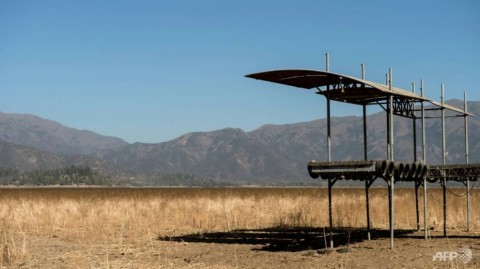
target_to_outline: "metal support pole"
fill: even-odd
[[[417,160],[417,140],[416,115],[414,110],[413,113],[413,134],[413,154],[414,162],[418,161]],[[415,95],[416,93],[416,84],[414,83],[412,83],[412,91]]]
[[[444,220],[443,227],[444,231],[443,235],[445,239],[447,237],[446,226],[446,208],[446,180],[444,176],[442,179],[442,184],[441,182],[443,193],[443,216]]]
[[[367,239],[371,241],[371,226],[370,217],[369,196],[369,190],[370,184],[372,179],[368,179],[366,180],[365,181],[365,185],[366,207],[367,229]],[[363,104],[363,136],[364,142],[363,140],[364,152],[364,160],[368,160],[368,149],[367,128],[367,121],[366,104]],[[365,66],[362,62],[361,66],[361,70],[362,80],[365,80]]]
[[[420,229],[419,211],[418,197],[418,193],[419,183],[415,182],[415,200],[416,218],[416,228],[418,232]]]
[[[332,161],[331,154],[331,108],[330,104],[331,102],[329,98],[327,98],[327,161],[330,162]]]
[[[446,163],[446,138],[445,119],[445,110],[442,106],[441,112],[442,122],[442,157],[443,165],[447,164]],[[441,104],[444,105],[444,85],[442,82],[441,87]]]
[[[389,179],[390,184],[389,185],[390,207],[389,205],[390,211],[390,218],[389,216],[390,222],[390,248],[393,249],[394,245],[394,184],[395,186],[394,176],[391,176]],[[388,120],[389,125],[387,127],[389,130],[389,137],[388,139],[390,151],[389,152],[388,160],[392,161],[394,160],[393,143],[394,143],[393,138],[393,97],[391,94],[389,97],[389,105],[388,114],[389,122]],[[389,72],[389,90],[392,91],[392,81],[393,79],[392,70],[390,67]]]
[[[415,111],[413,111],[413,152],[414,162],[417,162],[417,137],[416,118]],[[419,217],[418,192],[418,189],[420,185],[417,181],[414,182],[415,186],[415,199],[416,219],[416,223],[417,231],[419,231],[420,230]],[[415,95],[416,92],[415,83],[412,83],[412,91]]]
[[[326,59],[326,72],[329,72],[330,70],[330,58],[329,53],[325,53]]]
[[[442,106],[441,112],[442,126],[442,157],[443,165],[446,165],[446,139],[445,118],[445,110]],[[446,212],[446,178],[444,173],[442,180],[443,194],[443,213],[444,221],[443,225],[444,231],[444,237],[448,236],[447,235],[446,229],[447,225]],[[442,82],[441,87],[441,102],[443,106],[444,104],[444,85]]]
[[[422,160],[426,165],[426,134],[425,127],[426,129],[425,120],[425,114],[424,103],[422,100],[421,104],[421,108],[422,126]],[[420,89],[421,93],[421,97],[424,97],[424,83],[422,79],[421,82]]]
[[[416,139],[417,133],[416,123],[416,119],[417,118],[413,118],[413,139],[414,161],[415,163],[417,160],[417,154],[416,156],[417,150],[417,137]],[[413,116],[415,117],[415,115]]]
[[[367,226],[367,239],[370,240],[371,240],[371,227],[370,216],[369,197],[369,189],[370,181],[371,179],[367,180],[365,180],[365,186],[366,204],[366,208]]]
[[[327,154],[328,162],[331,162],[331,115],[330,100],[331,99],[327,98]],[[329,210],[329,222],[330,244],[330,248],[333,248],[334,245],[333,240],[333,233],[332,228],[333,224],[332,217],[332,199],[331,190],[334,183],[330,178],[328,182]],[[326,71],[329,72],[330,63],[329,59],[329,55],[330,54],[326,53]],[[329,85],[327,85],[327,92],[329,89]]]
[[[330,100],[331,99],[327,98],[327,157],[328,162],[331,162],[331,113]],[[330,54],[326,53],[326,71],[329,72],[330,64],[329,55]],[[327,90],[328,92],[330,88],[328,87],[331,85],[327,84]]]
[[[394,208],[393,199],[393,187],[394,185],[392,181],[393,178],[391,177],[387,179],[388,188],[388,192],[389,212],[389,220],[390,240],[390,249],[393,249],[394,243],[393,226],[394,228],[393,219],[394,215],[393,212]]]
[[[371,225],[370,218],[369,197],[369,188],[370,180],[365,180],[365,187],[366,203],[366,207],[367,227],[367,237],[369,241],[371,238]],[[364,161],[368,160],[367,143],[367,123],[366,119],[367,115],[366,114],[366,105],[363,105],[363,126],[364,146]]]
[[[468,118],[467,111],[468,113],[467,102],[467,95],[465,91],[464,94],[464,108],[465,116],[464,114],[465,138],[465,163],[469,165],[469,150],[468,131]],[[470,230],[470,189],[469,178],[466,178],[467,198],[466,196],[467,210],[467,232],[471,231]]]
[[[424,164],[426,165],[426,133],[425,128],[426,130],[425,121],[425,116],[424,103],[422,100],[421,105],[422,129],[422,159]],[[423,180],[424,202],[424,236],[426,240],[428,237],[428,231],[427,210],[427,181],[425,176]],[[420,91],[421,91],[421,95],[423,98],[424,94],[424,87],[423,80],[421,80]]]
[[[328,162],[331,162],[331,124],[330,119],[331,121],[330,114],[330,101],[327,97],[327,144],[328,158]],[[331,180],[329,178],[329,191],[328,189],[329,195],[329,223],[330,243],[330,247],[333,248],[333,241],[332,222],[332,207],[331,200],[332,198],[331,193],[332,183],[331,185]]]
[[[333,248],[333,235],[332,228],[333,224],[332,217],[332,200],[331,189],[333,184],[332,183],[331,179],[329,177],[328,182],[328,197],[329,215],[329,225],[330,243],[330,248]]]
[[[391,96],[390,98],[389,96],[386,101],[387,103],[386,107],[387,111],[386,118],[387,122],[386,126],[387,140],[387,150],[386,155],[387,153],[386,159],[388,160],[392,160],[390,159],[391,153],[391,140],[390,131],[391,121],[390,112],[393,106],[391,106],[392,100]],[[390,73],[391,69],[389,69],[389,73],[386,74],[386,84],[389,85],[389,90],[393,90],[392,89],[390,85]]]
[[[389,160],[393,161],[394,159],[394,140],[393,129],[394,131],[393,124],[393,95],[390,95],[389,98],[389,120],[390,124],[389,127],[390,149],[390,153]],[[392,85],[393,75],[392,69],[390,67],[389,72],[389,90],[392,91],[393,87]]]
[[[366,105],[363,105],[363,136],[364,142],[363,140],[364,146],[364,160],[368,160],[368,147],[367,130],[367,120]]]
[[[362,62],[361,67],[361,74],[362,80],[365,80],[365,75],[366,77],[365,70],[365,66]]]
[[[391,145],[390,136],[390,124],[391,126],[390,119],[391,121],[390,114],[390,105],[391,101],[390,98],[388,98],[386,108],[387,106],[386,125],[387,142],[386,155],[386,159],[389,160],[390,160]]]

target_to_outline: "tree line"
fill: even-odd
[[[87,166],[71,166],[65,168],[46,170],[20,171],[18,169],[4,168],[0,167],[0,184],[3,185],[111,185],[111,178],[94,170]]]

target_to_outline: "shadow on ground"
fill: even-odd
[[[272,228],[264,229],[236,230],[224,232],[199,233],[168,237],[158,237],[158,240],[167,241],[202,243],[240,244],[259,245],[255,250],[272,251],[288,251],[292,252],[299,251],[321,249],[325,249],[325,244],[329,245],[329,235],[328,228],[326,231],[322,228],[298,227],[300,228]],[[363,241],[367,239],[367,233],[365,229],[342,228],[336,228],[332,230],[335,247],[339,247]],[[371,235],[371,239],[391,237],[389,230],[372,230]],[[414,230],[395,230],[395,237],[405,237],[414,232]]]

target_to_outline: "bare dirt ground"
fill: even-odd
[[[429,190],[429,239],[425,240],[422,231],[412,231],[416,226],[415,201],[412,189],[400,189],[396,191],[395,247],[391,251],[389,239],[387,197],[384,189],[371,189],[372,240],[366,240],[365,223],[365,197],[362,189],[336,189],[333,195],[333,226],[340,227],[333,230],[335,249],[326,249],[330,234],[322,228],[328,226],[328,202],[325,189],[304,188],[254,189],[249,188],[227,189],[159,189],[75,188],[9,188],[0,190],[0,268],[375,268],[480,268],[480,192],[477,188],[472,193],[471,226],[472,232],[466,233],[463,189],[449,191],[447,216],[448,238],[443,238],[443,213],[438,189]],[[419,223],[423,228],[423,219]]]
[[[59,233],[49,237],[31,237],[28,241],[28,254],[9,265],[4,265],[4,268],[480,268],[480,234],[454,232],[450,233],[448,238],[443,238],[440,233],[433,233],[431,239],[425,240],[422,233],[417,232],[400,235],[395,240],[394,250],[390,250],[389,238],[379,237],[375,239],[344,244],[330,250],[313,248],[316,242],[322,247],[324,238],[299,233],[293,237],[286,231],[272,234],[267,231],[262,231],[263,235],[250,235],[252,231],[186,235],[159,238],[158,235],[150,234],[142,238],[130,238],[127,233],[113,241],[82,238],[81,234]],[[466,264],[456,257],[450,261],[450,252],[457,252],[461,246],[467,246],[473,253],[472,259]],[[434,256],[439,252],[447,252],[446,261],[439,260],[433,261]]]

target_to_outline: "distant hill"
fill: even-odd
[[[95,171],[113,177],[120,177],[124,178],[133,175],[129,171],[114,165],[102,159],[98,159],[91,156],[81,155],[65,155],[58,153],[43,151],[24,146],[18,145],[0,140],[0,168],[7,168],[21,171],[44,170],[52,170],[64,168],[72,166],[78,166],[82,167],[86,166],[91,168]]]
[[[200,133],[190,133],[168,142],[157,144],[149,144],[137,143],[125,147],[99,152],[95,156],[139,173],[173,173],[189,174],[212,179],[219,179],[233,182],[238,181],[258,181],[264,183],[269,180],[273,182],[297,178],[299,174],[296,168],[290,159],[278,154],[274,149],[268,147],[241,130],[228,128],[222,130]]]
[[[226,129],[210,132],[187,134],[168,142],[157,144],[143,144],[139,143],[115,149],[98,152],[95,156],[139,173],[149,173],[162,171],[186,173],[211,178],[234,180],[246,180],[273,183],[284,180],[298,181],[308,179],[306,164],[309,160],[326,160],[326,119],[308,122],[284,125],[266,125],[248,133],[238,129]],[[363,160],[363,133],[361,117],[332,117],[332,160]],[[386,117],[384,111],[369,116],[367,121],[368,131],[368,159],[386,158]],[[413,120],[395,116],[394,121],[395,142],[394,152],[396,161],[413,161]],[[448,163],[464,163],[464,145],[463,120],[459,118],[446,118]],[[428,119],[426,124],[427,142],[427,162],[432,164],[441,163],[441,121],[436,119]],[[480,155],[473,154],[480,148],[480,140],[476,134],[480,129],[480,120],[474,116],[470,121],[470,137],[471,161],[480,162]],[[421,122],[417,121],[418,146],[416,155],[421,159]],[[469,102],[471,113],[480,112],[480,102]],[[462,108],[462,101],[454,100],[448,102]]]
[[[111,149],[127,145],[128,143],[121,139],[117,138],[99,135],[93,132],[85,130],[79,130],[63,126],[57,122],[26,114],[18,114],[0,113],[0,140],[45,151],[73,155],[81,154],[86,155],[105,149]]]
[[[129,144],[118,138],[106,137],[87,131],[79,131],[51,121],[28,115],[0,114],[0,140],[1,167],[16,167],[20,169],[48,169],[71,165],[86,165],[114,177],[125,178],[151,184],[185,184],[207,180],[229,184],[309,184],[313,182],[306,173],[306,163],[313,159],[319,161],[326,160],[326,119],[285,125],[265,125],[251,132],[230,128],[209,132],[201,132],[189,133],[167,142],[155,144],[139,143]],[[361,117],[332,117],[332,160],[363,160],[363,134]],[[367,122],[368,130],[368,159],[386,158],[386,117],[384,111],[369,115]],[[446,122],[447,132],[447,163],[464,163],[464,141],[463,118],[448,118]],[[413,160],[412,145],[412,120],[400,117],[394,117],[395,145],[394,150],[395,160],[408,161]],[[441,163],[441,122],[437,119],[428,119],[426,124],[427,142],[427,163],[433,164]],[[469,123],[471,162],[480,162],[480,138],[476,134],[480,132],[480,118],[471,116]],[[418,146],[416,155],[421,158],[421,122],[417,121]],[[480,116],[480,102],[469,102],[469,111]],[[448,102],[458,107],[463,107],[463,102],[455,99]]]

